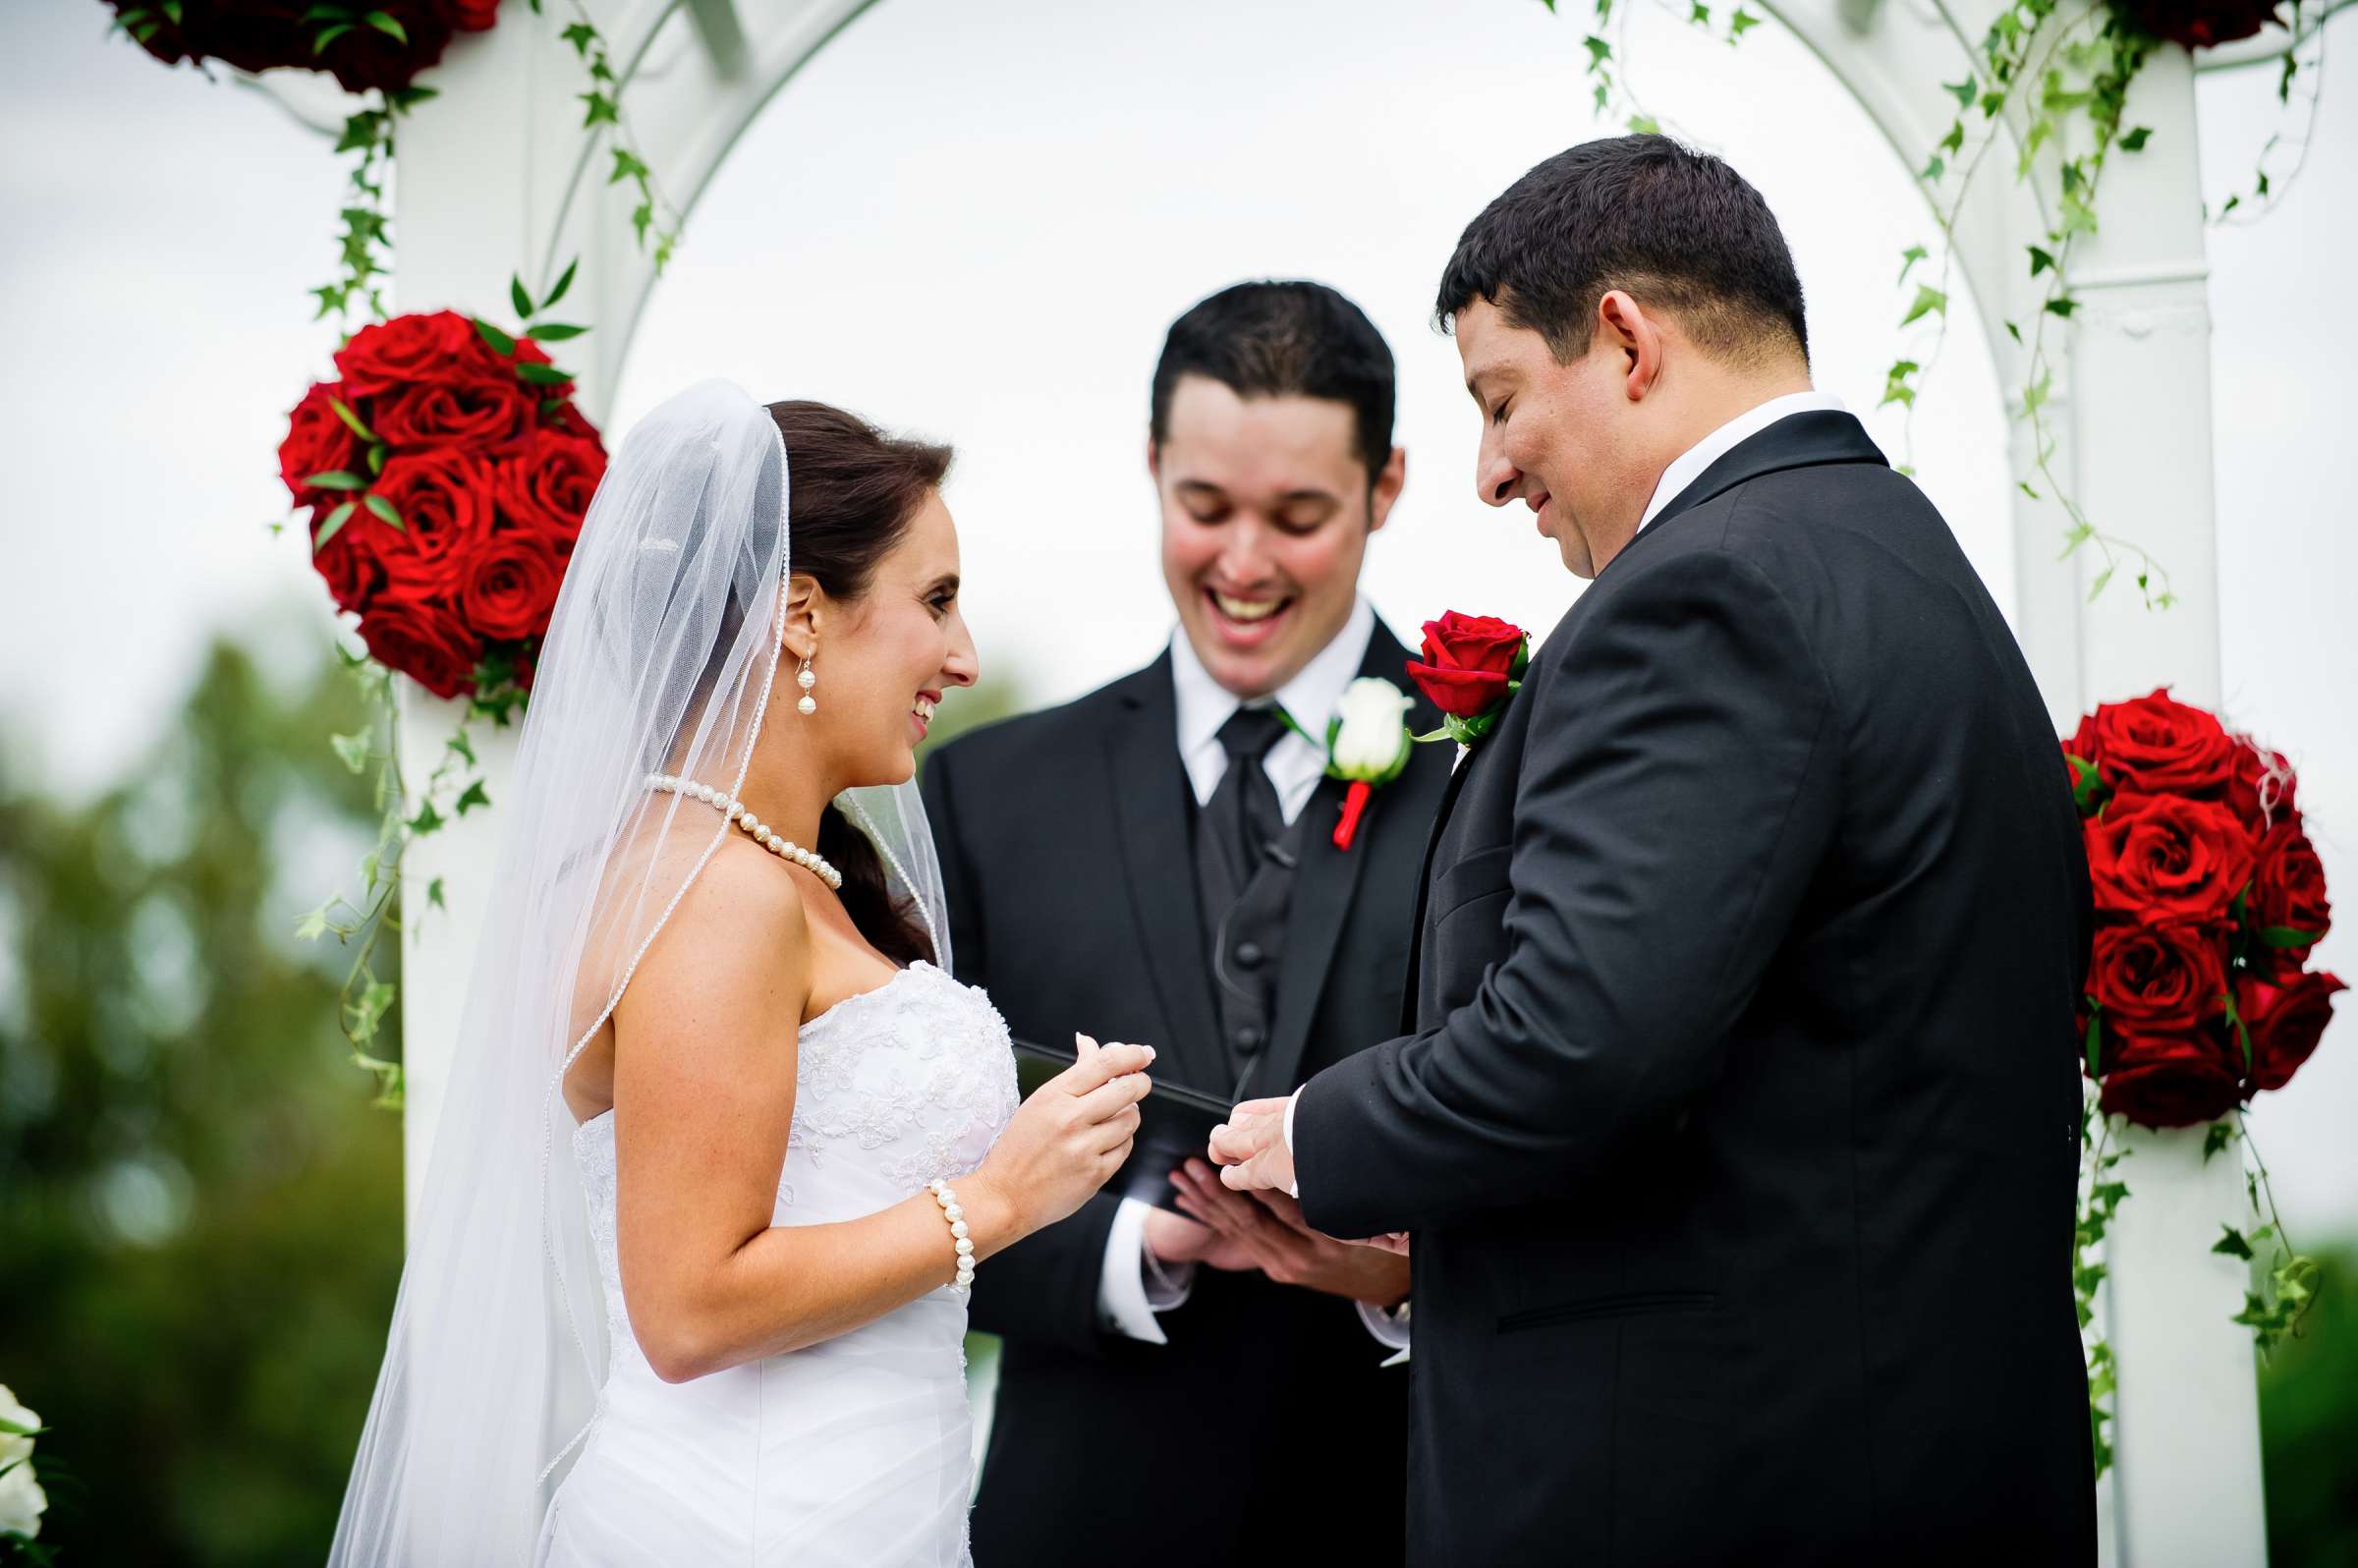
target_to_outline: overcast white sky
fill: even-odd
[[[1399,356],[1410,485],[1370,564],[1369,592],[1400,630],[1451,605],[1550,625],[1575,587],[1522,516],[1480,508],[1470,489],[1474,422],[1450,345],[1426,325],[1432,282],[1459,227],[1532,161],[1591,134],[1577,27],[1524,0],[1204,0],[1183,10],[1073,0],[883,0],[824,51],[750,130],[691,215],[686,249],[652,298],[618,392],[616,428],[690,379],[723,373],[761,397],[819,396],[957,442],[970,614],[986,661],[1044,700],[1075,694],[1148,658],[1167,633],[1143,452],[1148,373],[1168,319],[1205,293],[1245,276],[1315,275],[1357,298]],[[325,276],[341,173],[325,144],[252,90],[162,68],[114,39],[95,0],[7,0],[0,32],[0,770],[77,786],[112,776],[171,707],[205,638],[221,627],[256,628],[294,662],[315,654],[331,628],[299,540],[265,532],[283,506],[272,456],[289,405],[325,366],[333,331],[308,322],[304,290]],[[2330,872],[2352,913],[2323,955],[2358,980],[2358,616],[2352,615],[2346,442],[2358,318],[2345,279],[2358,231],[2358,113],[2346,95],[2326,102],[2309,170],[2267,223],[2211,237],[2225,689],[2230,715],[2293,756]],[[1844,396],[1896,450],[1896,425],[1871,411],[1894,348],[1896,255],[1930,229],[1906,169],[1810,55],[1771,24],[1732,50],[1648,18],[1639,27],[1640,84],[1654,110],[1739,164],[1781,214],[1808,287],[1820,384]],[[1997,388],[1962,296],[1956,334],[1919,418],[1919,468],[2003,602],[2011,566]],[[2358,1022],[2343,1018],[2315,1065],[2255,1117],[2293,1223],[2358,1232]],[[2204,153],[2214,189],[2238,179],[2277,121],[2266,70],[2204,79]]]

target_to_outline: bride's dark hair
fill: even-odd
[[[926,498],[942,484],[954,456],[948,445],[892,436],[853,415],[819,402],[797,400],[768,405],[788,457],[789,572],[811,576],[831,598],[850,603],[866,593],[877,566],[903,538]],[[897,966],[936,958],[911,899],[895,897],[874,845],[837,811],[823,812],[816,850],[842,873],[841,902],[863,938]]]

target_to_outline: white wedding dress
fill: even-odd
[[[967,1304],[946,1285],[860,1328],[821,1343],[673,1385],[658,1379],[636,1344],[625,1312],[616,1250],[616,1154],[611,1112],[580,1125],[574,1139],[601,1270],[611,1351],[596,1419],[577,1464],[552,1500],[541,1530],[537,1561],[549,1568],[664,1564],[792,1565],[804,1568],[952,1568],[965,1564],[972,1437],[964,1381]],[[859,1219],[977,1168],[1016,1109],[1018,1096],[1008,1031],[984,994],[921,962],[807,1023],[800,1032],[796,1104],[772,1223],[789,1226]]]

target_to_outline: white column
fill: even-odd
[[[2216,707],[2219,681],[2208,311],[2192,71],[2188,55],[2173,47],[2158,51],[2135,83],[2125,125],[2153,128],[2145,151],[2111,154],[2101,186],[2099,235],[2076,255],[2070,282],[2077,299],[2068,419],[2080,500],[2096,527],[2136,540],[2167,567],[2180,603],[2167,611],[2146,610],[2128,564],[2079,616],[2082,708],[2168,685],[2186,701]],[[2203,1163],[2201,1129],[2157,1134],[2131,1129],[2118,1176],[2130,1187],[2106,1246],[2110,1274],[2103,1309],[2118,1367],[2108,1548],[2129,1568],[2232,1568],[2266,1561],[2254,1351],[2250,1331],[2228,1320],[2241,1308],[2246,1266],[2208,1249],[2246,1206],[2237,1161],[2227,1153]],[[2085,547],[2077,568],[2083,593],[2101,565]]]
[[[538,95],[556,90],[544,68],[571,58],[541,18],[523,5],[509,5],[492,31],[460,38],[426,82],[440,93],[403,121],[397,131],[395,308],[405,312],[449,308],[513,324],[507,282],[528,260],[533,236],[546,229],[534,202],[546,188],[532,159]],[[477,725],[476,742],[492,810],[475,812],[409,845],[403,867],[401,993],[405,1073],[405,1212],[416,1214],[504,821],[499,806],[512,773],[516,733]],[[398,744],[405,785],[418,800],[464,709],[399,679]],[[429,908],[428,889],[438,880],[446,909]]]

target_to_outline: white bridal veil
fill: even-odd
[[[608,1358],[599,1278],[559,1083],[564,1070],[616,1005],[637,965],[731,828],[709,808],[645,787],[657,771],[741,793],[780,666],[780,588],[788,568],[788,458],[772,416],[735,386],[711,380],[670,399],[629,433],[590,504],[540,655],[515,776],[499,799],[505,835],[383,1363],[330,1556],[333,1565],[513,1565],[529,1560],[546,1502],[593,1419]],[[876,843],[896,893],[913,901],[942,968],[950,964],[937,865],[914,784],[847,792],[836,806]]]

